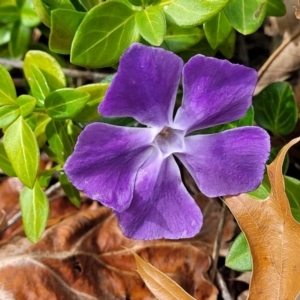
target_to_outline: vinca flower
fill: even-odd
[[[257,79],[257,74],[255,70],[223,60],[197,55],[192,58],[183,66],[183,61],[173,53],[159,48],[149,47],[135,43],[122,56],[117,74],[113,80],[98,111],[105,117],[132,117],[145,126],[136,128],[115,126],[102,123],[94,123],[87,126],[80,135],[73,154],[68,159],[65,166],[66,173],[73,184],[91,198],[100,202],[113,210],[125,235],[130,238],[141,239],[169,238],[174,239],[191,237],[197,234],[202,226],[203,218],[199,208],[183,184],[176,158],[185,166],[201,191],[206,195],[212,197],[237,194],[253,190],[261,183],[270,146],[268,134],[262,128],[251,126],[237,128],[214,134],[194,134],[198,130],[233,121],[243,117],[251,105],[251,100]],[[182,104],[174,116],[175,101],[180,80],[182,80],[183,92]]]

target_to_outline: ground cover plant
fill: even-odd
[[[300,263],[298,256],[300,231],[299,120],[299,45],[300,27],[298,2],[290,0],[109,0],[5,0],[0,3],[0,165],[2,182],[0,186],[0,255],[1,259],[0,298],[11,299],[246,299],[296,299],[300,291],[299,278]],[[28,276],[32,268],[37,271]]]

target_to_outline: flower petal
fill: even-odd
[[[134,118],[141,123],[151,126],[162,127],[171,123],[172,119],[177,90],[179,82],[183,64],[182,60],[177,56],[171,52],[158,48],[149,47],[135,43],[127,50],[121,58],[118,72],[107,92],[104,100],[99,107],[99,111],[103,116],[112,117],[121,117],[125,116]]]
[[[212,197],[237,194],[254,190],[258,187],[262,180],[266,161],[269,155],[270,147],[270,139],[266,131],[258,127],[242,127],[215,134],[207,135],[197,135],[186,137],[186,153],[178,153],[176,155],[186,167],[196,182],[200,190],[206,195]]]
[[[225,60],[221,60],[214,58],[197,55],[190,59],[183,69],[183,98],[182,105],[179,109],[175,118],[175,122],[178,128],[184,129],[189,132],[233,121],[242,117],[250,106],[252,97],[257,79],[257,75],[256,71],[241,65],[233,64]]]
[[[94,123],[86,127],[79,137],[74,152],[68,159],[64,167],[66,173],[73,184],[77,189],[82,190],[91,198],[99,201],[105,205],[117,211],[121,211],[125,209],[129,206],[132,199],[135,179],[137,172],[141,165],[146,161],[152,150],[150,143],[153,139],[155,130],[147,128],[133,128],[119,127],[101,123]]]
[[[121,228],[124,234],[128,237],[136,239],[149,240],[163,238],[175,239],[192,237],[198,233],[202,225],[203,220],[201,212],[199,208],[193,199],[188,193],[182,182],[180,175],[179,169],[172,155],[164,160],[158,151],[154,151],[143,166],[139,170],[136,178],[135,189],[133,199],[129,208],[120,213],[116,213]]]

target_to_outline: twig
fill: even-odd
[[[217,270],[217,274],[216,279],[219,287],[221,291],[222,297],[225,300],[232,300],[232,298],[229,292],[226,284],[221,274]]]
[[[213,250],[212,257],[213,261],[212,266],[210,273],[211,280],[214,281],[216,277],[217,271],[217,265],[219,256],[219,252],[222,239],[223,232],[226,215],[226,211],[227,207],[224,201],[222,201],[222,206],[220,220],[218,225],[217,234],[214,244],[214,248]]]
[[[11,217],[7,222],[7,224],[5,228],[0,229],[0,233],[4,232],[5,230],[11,226],[20,219],[22,215],[21,212],[22,211],[19,211]],[[48,196],[52,193],[60,188],[61,186],[60,182],[58,182],[48,188],[45,192],[46,196]],[[52,202],[62,196],[60,195],[56,195],[54,196],[49,198],[49,202]]]
[[[285,39],[281,44],[271,55],[268,59],[259,70],[258,73],[258,79],[260,79],[265,72],[273,61],[281,52],[286,46],[300,35],[300,30],[298,30],[292,35],[288,38]]]
[[[84,78],[97,82],[103,79],[109,75],[111,74],[107,73],[99,73],[95,72],[87,71],[76,70],[63,68],[62,70],[66,76],[74,78]],[[19,60],[9,59],[0,58],[0,63],[4,66],[12,67],[18,69],[23,69],[23,62]]]

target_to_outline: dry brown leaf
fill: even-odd
[[[272,54],[259,71],[259,79],[256,87],[255,94],[257,94],[266,86],[273,82],[286,80],[290,77],[291,73],[300,69],[300,28],[300,21],[295,18],[295,6],[297,6],[297,0],[286,0],[285,3],[287,12],[285,16],[281,17],[270,17],[269,20],[270,24],[265,27],[265,33],[273,36],[277,35],[284,36],[281,45]]]
[[[137,267],[137,271],[143,279],[146,284],[151,291],[158,299],[163,300],[191,300],[195,299],[185,292],[182,288],[163,273],[141,258],[134,252],[131,253],[134,255]]]
[[[0,295],[9,295],[14,299],[45,299],[49,300],[60,299],[117,299],[155,299],[136,271],[135,261],[130,251],[123,248],[124,246],[131,249],[174,280],[197,299],[217,299],[217,288],[205,279],[205,275],[210,266],[209,249],[198,242],[193,244],[187,241],[134,241],[123,236],[114,217],[109,209],[93,205],[88,209],[77,212],[47,230],[37,244],[32,244],[25,238],[17,236],[0,248]]]
[[[300,140],[300,137],[292,141],[282,148],[276,159],[267,168],[269,178],[271,186],[271,192],[269,196],[266,200],[260,201],[254,200],[246,194],[242,194],[237,196],[226,197],[226,203],[232,212],[246,236],[250,247],[253,260],[253,273],[250,285],[250,290],[249,299],[261,300],[270,299],[295,299],[300,290],[300,258],[299,254],[300,242],[300,224],[293,219],[287,197],[284,190],[284,180],[281,172],[283,162],[285,155],[289,148]]]

